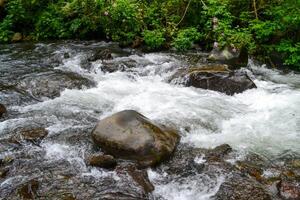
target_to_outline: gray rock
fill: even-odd
[[[239,50],[234,50],[233,48],[227,47],[223,50],[213,49],[208,58],[208,60],[219,63],[226,64],[231,68],[229,69],[237,69],[242,67],[246,67],[248,63],[248,53],[246,48],[242,48]]]
[[[77,74],[70,72],[66,72],[59,71],[55,72],[39,74],[37,75],[39,76],[31,76],[22,80],[18,85],[17,87],[30,93],[36,98],[40,98],[44,97],[53,98],[60,96],[61,91],[62,91],[67,88],[68,89],[81,89],[85,87],[90,88],[88,87],[92,87],[96,84],[95,83],[87,78],[81,76]]]
[[[248,89],[257,88],[253,81],[249,78],[247,74],[236,71],[232,71],[228,70],[226,65],[209,65],[202,67],[197,67],[185,69],[180,69],[171,77],[169,81],[176,84],[182,84],[186,86],[193,86],[193,87],[205,89],[217,91],[224,93],[228,95],[233,95],[236,93],[241,93]]]
[[[95,143],[106,152],[118,158],[123,158],[136,161],[142,166],[151,166],[157,164],[170,156],[179,140],[179,135],[173,130],[169,130],[164,127],[156,125],[144,116],[133,110],[126,110],[115,114],[100,121],[98,123],[92,132],[92,137]]]

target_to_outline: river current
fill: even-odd
[[[91,143],[80,141],[81,135],[88,135],[98,120],[110,115],[119,111],[131,109],[139,112],[156,122],[168,125],[179,130],[182,137],[180,143],[188,146],[206,148],[213,148],[224,143],[228,144],[237,152],[232,162],[236,159],[241,159],[251,151],[272,160],[284,157],[300,157],[300,75],[292,72],[284,72],[256,64],[251,59],[247,68],[244,69],[257,85],[257,89],[248,90],[240,94],[229,96],[218,92],[183,86],[169,83],[168,79],[173,75],[176,69],[196,64],[190,57],[202,57],[203,53],[196,51],[182,55],[168,52],[156,53],[143,53],[130,49],[119,49],[116,44],[101,42],[85,42],[67,41],[56,43],[47,43],[4,45],[0,46],[0,102],[7,106],[8,114],[6,118],[0,121],[0,138],[8,138],[17,127],[42,125],[50,132],[38,147],[29,145],[21,149],[8,148],[4,145],[0,150],[0,157],[13,156],[26,152],[38,157],[42,163],[49,163],[69,162],[66,168],[76,168],[76,173],[82,176],[92,176],[100,179],[109,176],[117,180],[121,179],[115,173],[86,166],[84,161],[85,153],[91,151]],[[226,177],[220,174],[213,179],[204,175],[188,177],[179,181],[163,181],[168,178],[168,174],[154,169],[148,169],[148,174],[156,189],[151,193],[153,199],[187,200],[200,199],[210,199],[216,192]],[[53,78],[53,72],[59,72],[76,74],[92,82],[93,86],[84,86],[79,88],[63,89],[59,95],[50,98],[46,95],[36,95],[35,90],[49,77]],[[14,184],[44,172],[39,170],[32,173],[17,174],[4,179],[0,179],[0,199],[6,197]],[[95,60],[85,67],[84,60],[96,49],[110,49],[113,53],[113,59],[108,61]],[[119,70],[111,73],[104,71],[105,65],[117,66]],[[202,157],[195,157],[195,162],[202,162]],[[44,152],[39,154],[35,152]]]

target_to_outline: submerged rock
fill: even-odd
[[[26,78],[19,83],[18,88],[28,91],[31,95],[37,98],[47,97],[50,98],[54,98],[60,96],[60,92],[67,88],[68,89],[82,89],[85,87],[91,87],[95,85],[95,83],[87,78],[81,76],[77,74],[70,72],[66,72],[58,71],[56,72],[46,73],[40,74],[36,76],[31,76],[27,78]]]
[[[0,118],[7,112],[6,107],[2,104],[0,104]]]
[[[179,140],[179,136],[175,131],[166,129],[166,128],[156,125],[147,118],[136,111],[130,110],[126,110],[115,114],[100,121],[98,123],[92,132],[92,136],[95,143],[97,145],[105,151],[118,158],[123,158],[136,161],[142,166],[151,166],[157,164],[171,155]]]
[[[22,141],[27,141],[35,144],[39,144],[48,134],[48,131],[44,128],[34,128],[30,129],[22,129],[17,132],[11,139],[12,142],[17,143],[22,143]]]
[[[112,52],[110,50],[106,49],[104,50],[97,50],[92,56],[87,59],[89,62],[93,62],[97,60],[109,60],[113,58],[112,56]]]
[[[150,181],[146,170],[140,169],[136,169],[138,168],[134,165],[127,165],[125,166],[119,166],[116,170],[116,171],[118,174],[127,173],[133,180],[136,183],[143,189],[145,193],[149,193],[153,191],[154,190],[154,186],[153,185]]]
[[[21,186],[18,190],[18,193],[22,199],[35,199],[37,191],[39,186],[39,182],[37,180],[33,179],[31,180],[26,183],[22,185]]]
[[[90,156],[89,156],[87,160],[87,161],[89,165],[104,168],[109,168],[107,169],[113,168],[117,165],[117,161],[115,160],[113,156],[108,155],[94,154]]]
[[[170,82],[182,84],[186,86],[193,86],[193,87],[205,89],[217,91],[224,93],[228,95],[233,95],[236,93],[241,93],[248,89],[257,88],[253,81],[249,78],[247,74],[236,71],[232,71],[228,70],[226,65],[209,65],[204,67],[199,67],[184,69],[180,69],[171,77]]]
[[[43,139],[48,135],[48,131],[46,129],[42,128],[33,128],[35,129],[23,130],[20,132],[20,136],[25,140],[36,143],[37,142],[41,141]]]
[[[118,60],[109,61],[105,61],[103,62],[103,66],[101,67],[102,71],[112,73],[112,72],[121,71],[125,71],[129,69],[137,67],[140,63],[130,58],[122,58]]]

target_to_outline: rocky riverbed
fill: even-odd
[[[255,64],[251,59],[246,67],[236,70],[219,63],[212,63],[207,59],[210,55],[196,50],[180,54],[170,52],[152,53],[143,53],[137,50],[120,48],[115,43],[95,42],[62,41],[50,43],[26,43],[0,46],[0,199],[119,199],[182,200],[231,199],[252,200],[285,199],[300,199],[300,75],[292,72],[284,72]]]

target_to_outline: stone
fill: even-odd
[[[29,181],[21,186],[18,190],[18,194],[24,199],[36,199],[36,193],[38,189],[39,185],[39,182],[37,180],[33,179]]]
[[[115,167],[117,165],[117,161],[115,160],[113,156],[109,155],[94,154],[90,156],[89,156],[87,160],[88,164],[92,166],[104,168],[110,169]]]
[[[35,142],[39,140],[41,140],[45,138],[48,134],[48,131],[46,129],[42,128],[34,128],[36,129],[27,130],[23,130],[21,133],[21,135],[25,140]]]
[[[246,67],[248,63],[248,53],[246,48],[242,48],[239,50],[236,49],[231,47],[226,47],[222,50],[216,49],[218,48],[213,49],[208,58],[208,60],[219,63],[226,64],[231,68],[229,69],[237,69],[242,67]]]
[[[7,113],[6,107],[2,104],[0,104],[0,118],[6,113]]]
[[[13,42],[20,42],[23,38],[22,34],[17,32],[16,34],[15,32],[11,40]]]
[[[205,157],[205,160],[210,161],[219,161],[223,160],[225,156],[229,154],[232,150],[231,146],[227,144],[223,144],[223,145],[218,146],[213,149],[209,150]]]
[[[154,191],[154,187],[152,183],[150,181],[146,170],[140,169],[139,169],[134,165],[128,165],[124,166],[120,166],[116,169],[117,173],[121,174],[125,172],[133,179],[133,181],[139,185],[146,193],[150,193],[150,192]]]
[[[300,198],[300,182],[296,180],[283,180],[279,182],[277,186],[278,189],[281,197],[285,198],[283,199],[295,200],[299,200]]]
[[[241,176],[237,174],[235,174],[223,183],[221,185],[218,192],[216,194],[214,199],[219,200],[231,200],[235,199],[244,200],[272,200],[271,196],[268,192],[260,183],[253,180],[247,177]]]
[[[169,157],[174,150],[180,138],[177,132],[162,126],[157,125],[144,116],[137,112],[132,110],[124,110],[104,119],[100,120],[92,132],[92,136],[94,143],[106,152],[118,158],[122,158],[138,162],[142,166],[152,166],[157,164]]]
[[[248,174],[253,177],[258,181],[263,181],[263,176],[262,178],[263,173],[263,169],[262,169],[254,164],[246,161],[238,161],[237,164],[238,169],[243,173]]]
[[[9,169],[7,168],[0,168],[0,178],[5,178],[9,171]]]
[[[93,62],[97,60],[109,60],[113,58],[112,55],[111,51],[107,49],[103,50],[99,50],[95,52],[92,56],[87,59],[89,62]]]
[[[230,71],[226,65],[210,65],[206,66],[184,69],[179,69],[169,80],[169,82],[177,84],[182,84],[188,87],[191,86],[198,88],[206,89],[208,90],[212,90],[224,93],[228,95],[233,95],[237,93],[241,93],[246,90],[256,88],[256,86],[247,74],[236,71]]]
[[[75,73],[71,72],[56,71],[53,72],[38,74],[38,76],[31,76],[21,80],[17,87],[19,89],[27,91],[35,98],[39,100],[39,99],[44,97],[52,99],[61,95],[59,94],[65,89],[78,89],[89,88],[95,86],[95,82],[87,78]]]
[[[48,131],[44,128],[29,128],[31,129],[26,128],[18,131],[17,132],[13,137],[11,137],[10,141],[13,143],[15,143],[19,144],[23,142],[21,141],[25,141],[30,142],[34,144],[38,144],[48,135]]]

